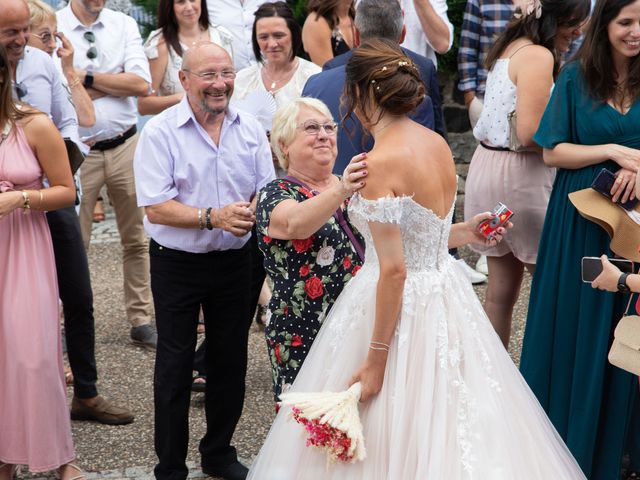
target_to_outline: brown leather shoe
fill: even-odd
[[[71,410],[71,420],[88,420],[110,425],[121,425],[128,424],[134,421],[134,416],[127,408],[116,406],[101,396],[97,396],[93,405],[88,405],[82,402],[74,396],[72,401]]]

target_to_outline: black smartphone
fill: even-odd
[[[603,268],[600,257],[582,257],[582,281],[586,283],[590,283],[594,281],[597,276],[602,272]],[[632,261],[625,259],[609,258],[609,261],[624,273],[633,273],[634,269],[634,264]]]
[[[603,168],[596,177],[592,183],[591,188],[592,188],[600,193],[610,199],[612,198],[611,191],[616,178],[615,174],[605,168]],[[630,199],[626,202],[622,203],[620,201],[615,202],[627,211],[633,210],[638,202],[637,198]]]

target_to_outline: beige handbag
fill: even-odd
[[[508,113],[507,118],[509,130],[509,136],[508,141],[510,150],[516,152],[526,151],[527,147],[520,143],[517,134],[517,115],[515,110]]]
[[[636,315],[627,315],[631,302],[631,297],[627,306],[627,310],[616,326],[614,333],[614,339],[608,355],[609,362],[613,365],[636,375],[640,375],[640,316]]]

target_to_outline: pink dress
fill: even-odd
[[[75,458],[65,391],[58,314],[58,293],[54,257],[49,228],[44,213],[32,210],[25,215],[21,207],[0,220],[0,462],[27,465],[32,472],[53,470]],[[0,193],[14,190],[42,188],[42,169],[28,143],[22,127],[15,127],[0,146]]]

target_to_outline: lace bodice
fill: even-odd
[[[447,247],[455,201],[444,219],[439,218],[434,212],[420,205],[409,196],[389,197],[383,197],[376,200],[369,200],[356,193],[349,204],[349,215],[352,223],[360,232],[365,239],[366,249],[365,266],[378,265],[378,260],[368,222],[393,223],[398,224],[401,231],[406,264],[408,272],[439,270],[449,258]]]

